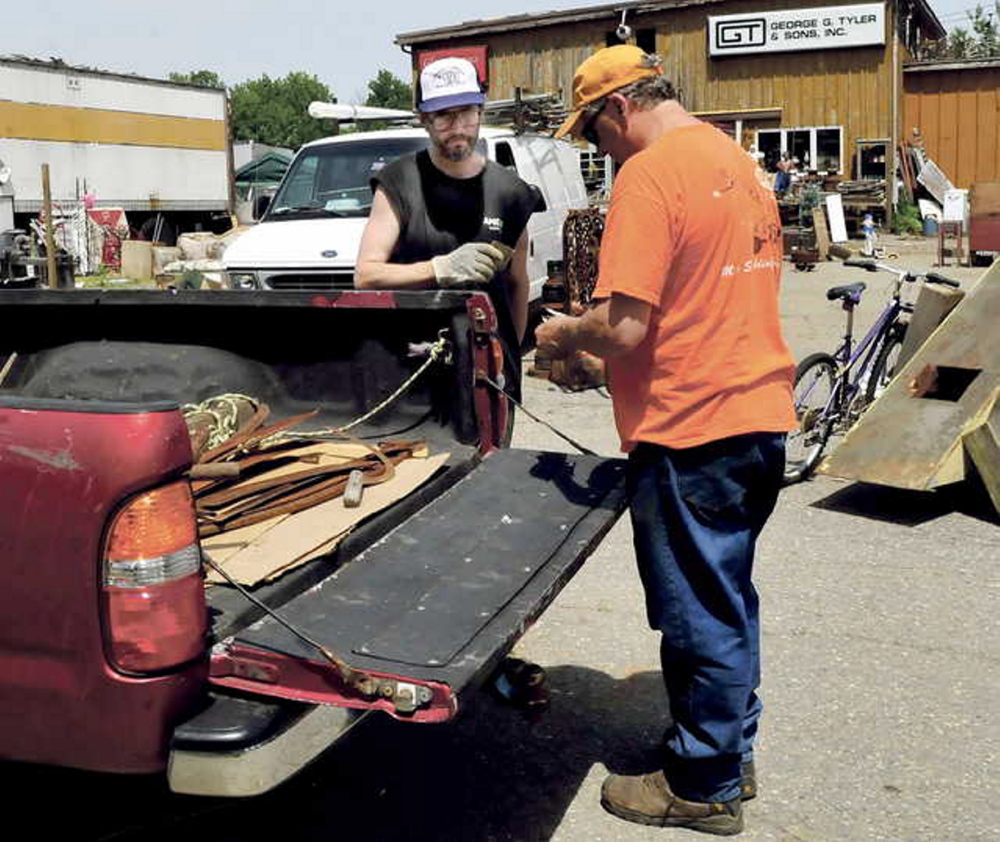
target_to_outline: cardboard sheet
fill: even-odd
[[[383,483],[365,488],[361,505],[353,509],[344,508],[342,497],[334,499],[294,514],[282,515],[261,523],[202,539],[202,550],[240,584],[251,586],[274,578],[331,550],[360,521],[388,507],[421,486],[447,461],[449,453],[442,453],[426,458],[408,458],[398,465],[393,478]],[[211,583],[225,583],[224,579],[209,567],[207,579]],[[364,448],[348,445],[356,448],[353,455]]]

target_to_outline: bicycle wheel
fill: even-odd
[[[868,377],[865,396],[867,405],[879,397],[896,374],[899,367],[899,358],[906,332],[906,325],[897,323],[889,331],[876,357]]]
[[[831,355],[824,353],[814,353],[805,358],[797,367],[793,396],[798,426],[786,437],[786,455],[784,481],[786,485],[802,481],[809,477],[818,463],[831,432],[832,420],[828,415],[836,387],[837,363]]]

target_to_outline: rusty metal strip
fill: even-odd
[[[346,684],[340,675],[324,662],[295,658],[233,643],[212,654],[210,669],[210,680],[212,684],[254,694],[316,704],[333,705],[358,709],[381,710],[398,719],[428,723],[451,720],[457,712],[457,701],[449,685],[440,682],[422,681],[380,672],[354,672],[362,678]],[[428,700],[414,699],[412,712],[405,712],[411,705],[398,698],[402,686],[418,688],[418,693]]]
[[[333,477],[313,476],[297,483],[287,484],[271,489],[271,493],[260,494],[244,503],[231,506],[223,511],[213,512],[199,504],[199,537],[205,537],[258,523],[283,514],[292,514],[341,496],[347,483],[348,475],[342,472],[344,466],[338,466],[342,471]],[[367,466],[373,469],[366,471],[365,485],[373,485],[390,479],[393,473],[392,467],[412,455],[410,450],[401,450],[386,458],[390,467],[368,461]],[[377,465],[378,473],[374,472]]]

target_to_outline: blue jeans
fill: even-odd
[[[661,661],[673,725],[666,739],[665,772],[674,792],[685,799],[702,802],[730,800],[739,796],[740,764],[751,759],[761,705],[756,693],[760,678],[758,599],[751,577],[756,539],[775,506],[784,468],[784,434],[756,433],[724,439],[688,449],[673,449],[641,442],[630,455],[628,474],[630,506],[638,568],[645,591],[649,626],[662,632]]]

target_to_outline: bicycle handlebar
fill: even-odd
[[[863,268],[869,271],[878,271],[874,261],[869,259],[852,258],[854,257],[844,260],[844,265],[847,266],[859,268]]]
[[[916,281],[919,277],[923,277],[927,283],[939,284],[959,289],[961,283],[934,272],[929,272],[922,275],[886,264],[878,262],[872,259],[854,258],[849,258],[843,261],[845,266],[849,266],[857,268],[862,268],[870,272],[882,271],[896,275],[899,281]]]
[[[959,282],[936,273],[932,272],[929,272],[924,275],[926,282],[939,284],[955,288],[960,288],[960,283]]]

